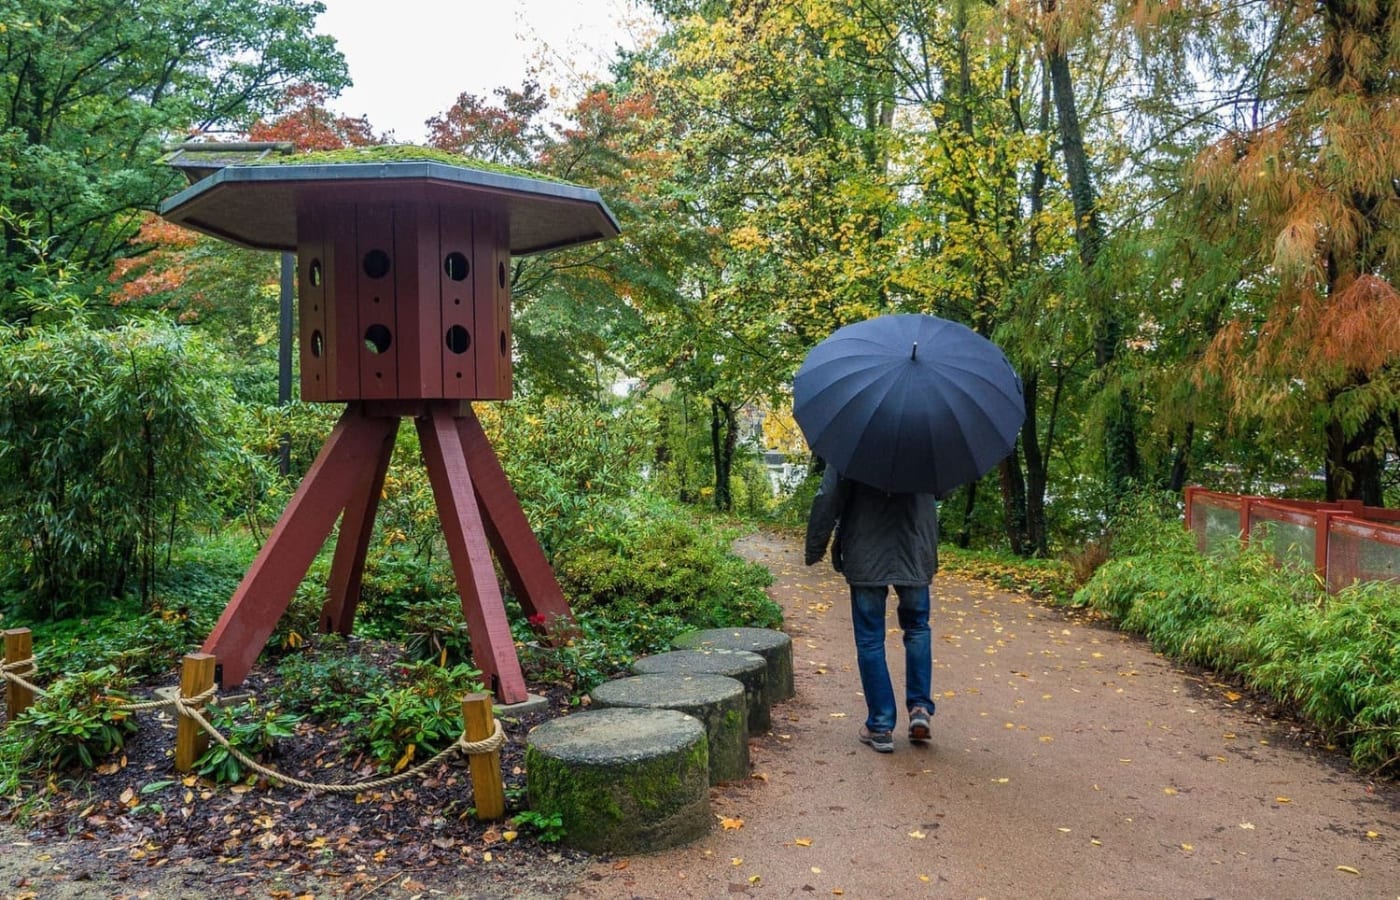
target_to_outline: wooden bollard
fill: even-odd
[[[30,630],[26,628],[4,630],[4,658],[7,665],[14,665],[32,659],[32,635]],[[33,691],[6,678],[7,722],[13,723],[18,716],[34,702]],[[33,676],[23,676],[27,680]]]
[[[470,772],[478,820],[493,820],[503,817],[505,811],[504,782],[501,767],[501,755],[499,749],[483,754],[473,754],[469,756]],[[489,693],[474,693],[462,697],[462,708],[466,739],[471,742],[486,740],[494,731],[494,721],[492,697]]]
[[[178,719],[175,754],[175,766],[177,771],[188,772],[208,748],[209,737],[196,721],[188,716],[180,715]],[[216,656],[211,654],[193,653],[183,656],[180,685],[180,696],[186,701],[198,696],[214,685]]]

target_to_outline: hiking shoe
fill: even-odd
[[[931,728],[930,724],[931,712],[921,707],[915,707],[910,711],[909,740],[914,741],[925,742],[931,740]]]
[[[859,734],[859,741],[872,747],[876,752],[885,753],[893,753],[894,747],[891,732],[872,732],[866,726],[862,725]]]

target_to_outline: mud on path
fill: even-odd
[[[124,882],[94,863],[91,842],[39,839],[9,826],[0,827],[0,900],[85,897],[461,897],[684,898],[844,896],[849,898],[1038,897],[1400,898],[1400,786],[1349,773],[1341,756],[1318,746],[1312,735],[1233,688],[1159,658],[1140,640],[1017,595],[941,575],[934,585],[934,739],[928,747],[909,744],[899,723],[894,754],[878,755],[855,740],[865,712],[855,668],[846,586],[826,563],[804,568],[796,540],[757,534],[740,542],[740,553],[771,568],[793,643],[797,697],[774,708],[772,733],[752,739],[753,777],[712,790],[716,827],[700,842],[658,855],[590,860],[527,842],[495,846],[494,864],[407,870],[389,866],[337,873],[267,869],[255,874],[220,859],[174,859]],[[888,653],[897,693],[902,692],[902,651],[892,615]]]
[[[928,747],[909,744],[899,723],[894,754],[876,754],[855,739],[864,715],[851,635],[847,587],[826,563],[804,568],[796,540],[760,534],[740,543],[741,553],[771,568],[793,643],[797,698],[774,708],[774,732],[753,742],[753,779],[716,790],[714,812],[729,821],[692,846],[656,855],[598,862],[571,893],[580,898],[763,897],[1141,897],[1400,898],[1400,788],[1347,772],[1343,756],[1316,746],[1311,735],[1206,674],[1188,672],[1159,657],[1141,640],[1012,594],[941,575],[933,588],[935,738]],[[897,694],[902,695],[902,649],[892,613],[887,654]]]

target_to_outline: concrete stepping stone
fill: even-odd
[[[705,650],[676,650],[641,658],[634,662],[632,669],[636,675],[677,674],[683,675],[712,674],[723,675],[740,681],[745,687],[748,731],[750,735],[760,735],[768,731],[771,726],[770,702],[767,684],[767,665],[763,658],[755,653],[739,650],[709,649]]]
[[[594,708],[631,707],[676,710],[695,717],[705,728],[709,747],[709,776],[711,784],[748,778],[749,756],[745,690],[741,682],[727,676],[707,674],[678,675],[638,675],[605,682],[590,692]]]
[[[704,727],[695,718],[673,709],[616,708],[583,711],[544,723],[530,731],[525,752],[527,792],[532,809],[546,815],[560,813],[565,834],[563,844],[594,853],[644,853],[682,845],[703,836],[710,826],[708,743]]]
[[[767,663],[767,682],[771,702],[782,702],[795,696],[792,656],[792,641],[788,635],[775,629],[750,627],[706,629],[679,635],[672,643],[674,649],[717,649],[740,650],[758,653]]]

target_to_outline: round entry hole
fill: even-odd
[[[467,329],[460,325],[453,325],[446,333],[446,347],[454,354],[461,354],[467,351],[471,343],[471,336]]]
[[[459,252],[452,252],[445,257],[444,264],[444,272],[451,281],[463,281],[469,273],[470,269],[469,261],[465,255]]]
[[[387,351],[392,343],[392,336],[390,331],[386,326],[379,324],[372,324],[366,331],[364,336],[366,349],[373,354],[381,354]]]
[[[310,262],[308,268],[308,281],[312,287],[321,287],[323,280],[323,275],[322,264],[319,258],[313,258]]]
[[[365,274],[372,279],[383,278],[390,270],[390,257],[383,250],[373,249],[365,254],[362,264]]]

